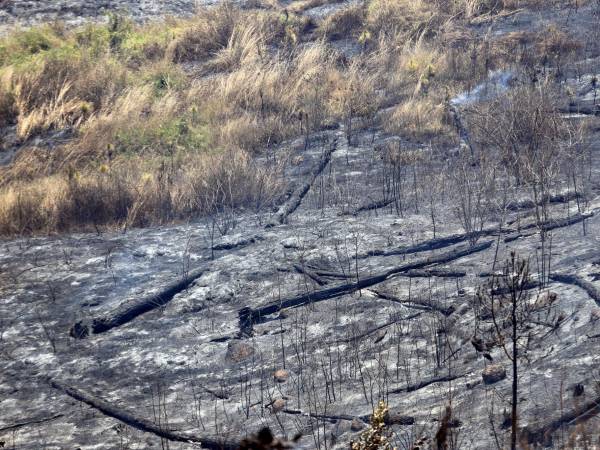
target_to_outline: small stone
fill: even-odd
[[[290,249],[297,250],[303,248],[302,244],[298,238],[292,237],[294,238],[287,238],[281,241],[281,245],[286,249]]]
[[[225,358],[229,361],[236,363],[240,362],[250,357],[255,353],[255,349],[248,344],[240,341],[233,341],[228,343],[228,346]]]
[[[349,420],[339,420],[332,430],[332,438],[333,436],[335,442],[337,442],[340,437],[346,433],[352,432],[351,431],[351,421]]]
[[[600,320],[600,308],[597,307],[593,309],[592,310],[590,314],[590,321],[593,322],[599,322]]]
[[[271,407],[273,413],[277,413],[283,410],[286,406],[286,401],[282,398],[277,398],[273,403]]]
[[[575,397],[579,397],[583,395],[585,391],[584,385],[580,383],[578,383],[574,386],[573,391],[574,398]]]
[[[497,364],[491,364],[486,367],[482,373],[482,378],[485,384],[492,384],[502,380],[506,377],[506,370],[501,366]]]
[[[480,384],[481,384],[482,381],[481,380],[477,380],[473,382],[467,382],[466,384],[466,388],[468,389],[472,389]]]
[[[535,302],[535,306],[537,309],[541,309],[552,306],[557,300],[558,298],[558,294],[554,292],[551,291],[549,292],[544,293],[537,298]]]
[[[275,381],[279,383],[283,383],[287,381],[289,377],[289,373],[287,370],[283,369],[279,369],[274,372],[274,373],[273,377]]]
[[[355,432],[360,431],[365,428],[365,423],[361,420],[357,418],[354,418],[351,423],[350,429]]]

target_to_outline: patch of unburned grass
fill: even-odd
[[[336,2],[331,0],[309,0],[284,4],[276,1],[255,3],[255,7],[240,8],[228,2],[202,10],[194,17],[139,25],[122,16],[111,16],[105,24],[87,24],[69,32],[59,25],[20,30],[0,40],[0,126],[14,126],[21,147],[13,163],[0,169],[0,233],[55,231],[94,225],[157,223],[208,212],[225,205],[262,204],[274,193],[276,170],[265,176],[250,157],[283,144],[287,138],[309,135],[337,123],[342,123],[350,141],[356,127],[381,125],[384,130],[411,140],[454,144],[455,132],[448,118],[448,100],[458,92],[468,90],[487,76],[487,71],[508,65],[510,57],[526,47],[533,56],[518,62],[535,68],[542,63],[560,68],[580,47],[561,29],[550,29],[541,37],[522,36],[505,42],[478,42],[468,24],[472,18],[499,13],[513,4],[483,0],[376,0],[342,5],[326,18],[311,18],[301,14],[308,9]],[[87,203],[102,213],[76,216],[73,205],[86,210]],[[382,105],[394,105],[390,114],[377,114]],[[223,189],[235,193],[235,201],[225,195]],[[229,177],[225,187],[219,177]],[[53,141],[52,150],[43,143]]]

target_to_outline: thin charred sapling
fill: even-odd
[[[502,273],[493,277],[487,289],[479,291],[478,296],[481,304],[486,311],[485,318],[491,322],[493,332],[492,340],[500,346],[511,363],[512,369],[511,410],[511,449],[515,450],[517,445],[519,373],[519,360],[526,356],[526,349],[531,337],[530,326],[534,309],[533,303],[529,301],[529,290],[531,286],[531,280],[528,260],[519,258],[515,252],[511,252],[510,256],[506,262]]]

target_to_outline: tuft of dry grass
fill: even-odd
[[[359,38],[363,32],[366,15],[365,7],[359,4],[355,4],[340,10],[326,17],[319,26],[319,30],[320,34],[329,40],[335,40],[343,38]]]
[[[10,67],[3,69],[3,99],[10,98],[13,117],[8,116],[7,121],[16,121],[18,137],[25,141],[31,136],[48,130],[79,126],[97,110],[113,102],[117,94],[127,85],[128,71],[111,60],[95,60],[83,55],[65,54],[51,55],[24,66]]]
[[[290,55],[276,54],[262,62],[242,66],[237,70],[218,77],[202,80],[193,89],[191,97],[205,99],[203,106],[203,116],[210,128],[218,131],[212,135],[217,146],[222,147],[235,147],[256,153],[260,148],[280,142],[287,137],[317,130],[332,117],[328,107],[333,91],[332,83],[339,79],[336,55],[325,43],[315,43],[292,51]]]
[[[14,94],[11,88],[11,71],[9,70],[3,72],[0,76],[0,126],[4,126],[15,123],[18,113],[15,103]]]
[[[14,91],[17,98],[15,102],[18,110],[22,111],[19,118],[17,129],[17,135],[21,140],[26,140],[33,135],[42,133],[52,129],[56,129],[72,127],[78,127],[91,113],[93,107],[89,102],[75,98],[69,98],[70,91],[72,87],[70,83],[65,83],[56,94],[54,98],[50,98],[47,102],[35,108],[30,110],[22,103],[22,99],[28,94],[23,93],[23,88],[20,84]]]
[[[368,3],[366,23],[368,28],[373,35],[379,37],[403,35],[404,40],[413,40],[417,39],[422,35],[429,33],[437,28],[436,22],[441,18],[441,14],[436,9],[432,3],[426,0],[372,0]]]
[[[236,24],[240,22],[241,14],[239,9],[235,8],[228,2],[224,2],[217,7],[202,9],[193,20],[186,28],[184,32],[173,41],[169,46],[167,50],[167,58],[175,62],[191,61],[195,61],[210,57],[213,54],[227,46],[234,31]]]
[[[258,210],[272,201],[272,196],[280,186],[277,167],[268,169],[257,166],[247,154],[238,151],[189,159],[183,166],[175,167],[164,164],[154,172],[143,172],[132,164],[117,166],[102,165],[94,172],[81,172],[69,167],[65,172],[37,179],[35,183],[21,181],[0,189],[0,235],[58,232],[105,227],[120,227],[145,226],[164,223],[175,220],[185,220],[205,214],[213,213],[224,207],[233,209],[243,207]]]
[[[384,128],[387,132],[407,136],[421,142],[433,141],[448,142],[452,142],[454,138],[454,130],[449,119],[447,110],[445,105],[436,101],[435,96],[426,96],[422,97],[416,96],[394,108],[387,122],[385,123]]]

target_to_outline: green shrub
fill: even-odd
[[[75,31],[75,40],[78,46],[88,51],[91,57],[99,57],[107,53],[110,49],[110,33],[107,27],[103,25],[91,24],[87,24],[82,29]]]
[[[61,48],[67,44],[62,37],[58,36],[55,29],[46,25],[45,26],[35,27],[26,30],[18,31],[6,38],[0,40],[0,66],[5,66],[13,64],[18,64],[29,61],[32,56],[45,53],[51,50]]]

